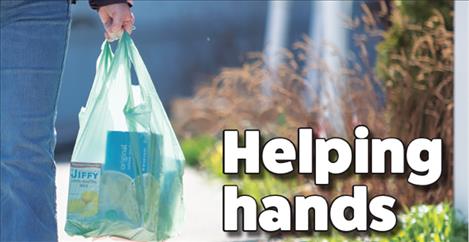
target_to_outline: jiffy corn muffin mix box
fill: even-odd
[[[101,174],[101,164],[95,163],[90,163],[72,162],[70,170],[69,201],[68,206],[68,212],[69,216],[89,217],[97,214],[98,210],[99,195]]]

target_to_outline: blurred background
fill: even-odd
[[[317,33],[319,41],[325,39],[325,33],[334,38],[329,40],[339,45],[344,50],[357,52],[351,32],[359,32],[363,29],[345,29],[346,25],[339,22],[349,17],[362,15],[361,2],[328,3],[301,1],[281,2],[257,1],[139,1],[132,9],[136,17],[136,29],[132,36],[143,57],[165,106],[169,108],[173,99],[181,97],[191,97],[198,85],[209,82],[222,68],[240,66],[246,58],[246,52],[261,51],[269,47],[274,51],[281,48],[287,48],[307,34]],[[77,114],[86,101],[94,76],[96,59],[100,51],[100,46],[103,40],[103,28],[97,14],[90,9],[86,1],[80,1],[72,7],[72,27],[58,109],[60,113],[57,119],[58,141],[57,148],[58,152],[69,149],[73,144],[78,131]],[[370,50],[370,56],[374,56],[373,48],[376,44],[377,41],[366,43]],[[367,4],[373,9],[379,9],[379,3],[371,1]],[[326,5],[331,5],[331,15],[326,14]],[[326,25],[327,22],[333,22],[336,26]]]
[[[221,183],[237,183],[243,192],[257,198],[276,193],[291,197],[298,194],[321,194],[330,199],[341,193],[350,193],[352,184],[365,183],[372,194],[386,193],[398,198],[403,226],[397,229],[406,232],[384,235],[365,235],[378,240],[391,236],[398,241],[448,241],[467,241],[467,226],[453,218],[452,196],[453,124],[453,2],[444,0],[431,1],[142,1],[136,0],[132,9],[136,17],[136,29],[132,37],[143,58],[178,136],[187,160],[185,179],[186,222],[181,236],[175,239],[182,241],[222,241],[267,239],[273,236],[282,240],[292,235],[280,234],[271,235],[261,234],[224,234],[221,228]],[[288,137],[296,141],[296,127],[311,126],[319,137],[339,136],[352,140],[354,126],[365,123],[376,137],[398,137],[406,142],[417,137],[442,137],[445,141],[445,172],[441,182],[423,190],[407,184],[404,176],[392,176],[386,180],[371,176],[350,176],[325,189],[315,186],[311,177],[299,175],[289,179],[280,179],[267,173],[259,177],[244,175],[236,179],[224,176],[221,172],[221,131],[226,128],[257,128],[262,130],[264,140],[277,136]],[[89,8],[87,1],[79,1],[72,9],[72,29],[58,107],[56,159],[59,163],[57,180],[59,194],[67,194],[68,164],[78,130],[78,112],[85,103],[93,81],[96,61],[103,38],[103,29],[97,14]],[[364,235],[346,235],[334,232],[326,235],[302,235],[304,240],[337,240],[362,241]],[[66,206],[66,195],[58,197],[59,225],[63,228]],[[61,231],[61,241],[83,241],[83,238],[69,238]]]

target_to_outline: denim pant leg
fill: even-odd
[[[1,214],[0,241],[43,241],[50,242],[57,241],[55,173],[55,163],[53,158],[55,143],[55,130],[56,104],[68,38],[70,17],[68,0],[41,1],[16,1],[1,1],[1,40],[0,57],[1,61],[0,98],[1,113],[0,117],[1,205],[0,210]]]

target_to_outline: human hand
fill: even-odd
[[[121,37],[123,31],[127,31],[129,34],[132,32],[135,19],[133,14],[130,9],[129,5],[126,3],[115,3],[117,4],[112,4],[100,7],[98,13],[104,26],[105,30],[105,38],[111,42]]]

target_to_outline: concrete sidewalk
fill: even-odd
[[[244,236],[231,237],[222,231],[222,183],[206,178],[203,173],[190,168],[186,168],[184,178],[185,221],[183,226],[181,236],[167,241],[236,241],[257,240],[255,238]],[[64,227],[66,215],[69,173],[69,163],[63,162],[57,163],[57,177],[56,181],[57,187],[57,213],[59,236],[59,242],[68,242],[107,241],[118,241],[110,238],[100,239],[87,239],[77,236],[72,237],[67,235],[64,231]]]

